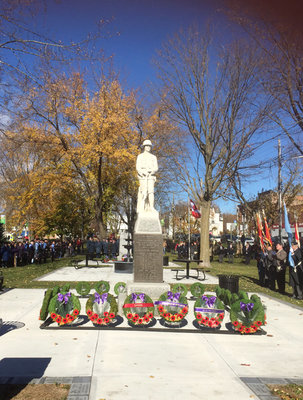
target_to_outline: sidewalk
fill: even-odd
[[[0,382],[5,381],[6,377],[33,377],[37,378],[45,377],[57,379],[61,377],[78,379],[77,389],[70,394],[69,399],[80,400],[164,400],[168,399],[181,400],[271,399],[261,381],[277,379],[303,379],[303,366],[302,355],[303,309],[299,309],[265,296],[260,296],[267,307],[267,335],[252,335],[248,336],[216,334],[177,332],[155,332],[87,330],[41,330],[38,317],[44,293],[43,289],[15,289],[0,295],[0,315],[4,322],[17,321],[25,326],[7,332],[2,328],[0,334],[1,345],[0,350]],[[94,271],[77,270],[70,268],[65,268],[47,276],[53,281],[60,280],[64,274],[66,280],[85,280],[78,274],[89,274]],[[93,269],[99,280],[105,278],[98,274],[109,273],[98,269]],[[86,299],[81,299],[82,311],[83,316]],[[189,306],[192,314],[193,301],[189,301]],[[109,275],[111,283],[116,281],[113,276]],[[190,326],[193,315],[187,317]],[[230,322],[227,314],[224,322]],[[87,384],[91,376],[91,385]]]

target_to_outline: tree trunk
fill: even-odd
[[[209,219],[211,203],[210,201],[206,201],[204,200],[201,204],[201,209],[202,217],[201,215],[200,236],[200,259],[204,261],[199,264],[207,268],[211,266],[210,263],[210,259],[209,238]]]

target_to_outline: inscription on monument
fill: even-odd
[[[163,241],[162,234],[134,234],[134,282],[146,282],[163,283]]]

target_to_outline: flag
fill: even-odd
[[[295,239],[298,244],[299,248],[300,246],[300,240],[298,231],[298,227],[297,220],[295,222]]]
[[[260,218],[258,214],[256,214],[257,224],[258,229],[258,233],[260,241],[261,250],[264,252],[265,248],[264,250],[264,244],[262,228]]]
[[[263,214],[264,219],[265,233],[266,239],[271,246],[272,246],[272,240],[271,236],[267,222],[267,220],[265,214]]]
[[[195,218],[199,218],[201,217],[201,213],[200,212],[193,201],[190,198],[190,205],[192,217],[193,215]]]
[[[285,227],[285,231],[287,232],[288,236],[289,247],[291,250],[292,235],[293,237],[289,222],[288,217],[287,211],[285,203],[284,204],[284,209]],[[289,262],[290,266],[294,268],[295,266],[291,253],[290,251],[288,255],[289,259]]]

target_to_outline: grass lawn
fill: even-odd
[[[286,283],[286,294],[284,295],[270,290],[259,285],[257,268],[255,259],[251,261],[250,265],[246,265],[242,262],[242,258],[235,258],[233,265],[227,262],[219,263],[216,256],[209,273],[215,276],[220,274],[239,275],[239,288],[248,292],[260,293],[264,293],[287,302],[303,307],[303,300],[292,299],[292,288]],[[3,273],[4,279],[4,288],[47,288],[55,286],[52,281],[35,281],[34,279],[63,267],[67,266],[71,266],[71,258],[63,258],[63,259],[38,265],[34,264],[23,267],[0,269]],[[214,291],[216,285],[205,284],[206,291]],[[176,254],[168,254],[170,261],[176,258]],[[71,288],[75,288],[77,281],[70,282]],[[287,283],[289,279],[288,269],[287,268],[286,279]],[[55,282],[61,286],[68,282]],[[195,267],[197,263],[192,263],[191,266]],[[83,260],[86,257],[82,256]],[[183,264],[177,263],[181,266]]]
[[[286,295],[284,295],[261,286],[259,283],[257,265],[256,260],[251,260],[249,265],[245,265],[241,257],[237,258],[235,256],[233,264],[229,264],[225,259],[223,263],[218,263],[218,258],[216,255],[213,262],[212,262],[209,274],[215,276],[222,274],[233,275],[239,275],[239,289],[247,291],[247,292],[262,293],[266,294],[278,299],[303,307],[303,300],[292,299],[292,289],[286,282]],[[206,290],[211,291],[215,289],[216,285],[205,284]],[[168,254],[170,261],[178,257],[174,254]],[[289,272],[287,267],[286,277],[286,281],[289,282]],[[198,264],[194,262],[189,265],[194,267]],[[177,264],[181,266],[182,262]]]

